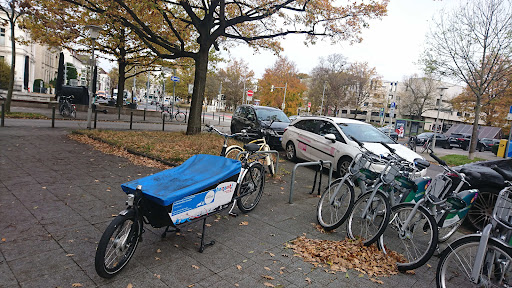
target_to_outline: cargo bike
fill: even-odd
[[[214,245],[215,241],[205,242],[205,227],[207,217],[229,209],[230,214],[236,204],[241,212],[246,213],[254,209],[262,197],[265,180],[265,167],[258,160],[261,155],[256,153],[259,149],[258,144],[246,144],[240,161],[219,156],[199,154],[191,157],[179,166],[136,180],[122,184],[121,188],[128,196],[126,209],[120,212],[105,230],[98,245],[95,258],[95,268],[99,276],[106,278],[111,278],[125,267],[133,255],[144,231],[143,225],[148,224],[155,228],[166,228],[161,237],[165,237],[167,232],[178,232],[181,226],[197,221],[202,220],[202,232],[199,252],[203,252],[206,246]],[[234,135],[220,134],[226,138]]]

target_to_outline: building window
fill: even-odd
[[[457,116],[462,116],[462,112],[457,112]]]
[[[5,45],[5,28],[0,28],[0,45]]]

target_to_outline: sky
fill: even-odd
[[[320,57],[326,57],[332,54],[341,54],[346,57],[348,62],[368,62],[370,67],[374,67],[383,80],[400,82],[406,77],[416,73],[421,74],[421,69],[416,64],[424,48],[424,41],[433,17],[444,7],[452,8],[458,4],[458,0],[390,0],[388,7],[388,15],[381,20],[372,20],[368,29],[363,30],[361,43],[351,45],[347,42],[341,42],[334,45],[330,45],[330,40],[320,41],[314,46],[304,46],[303,41],[303,36],[297,35],[291,35],[281,42],[284,50],[281,54],[296,64],[298,72],[309,74],[314,67],[318,65]],[[270,52],[261,50],[257,53],[247,46],[241,45],[229,49],[229,52],[222,52],[222,56],[226,59],[234,58],[243,59],[254,72],[257,79],[262,77],[266,69],[271,67],[277,61],[277,56]],[[116,64],[105,60],[100,60],[99,66],[108,71]],[[221,63],[219,67],[224,68],[226,64]]]
[[[363,42],[351,45],[347,42],[341,42],[330,46],[330,40],[326,40],[315,45],[307,47],[303,43],[303,36],[296,35],[287,37],[282,43],[284,50],[281,55],[285,56],[290,60],[295,63],[299,72],[309,74],[314,67],[318,65],[320,56],[325,58],[332,54],[341,54],[346,57],[348,62],[368,62],[371,67],[375,67],[378,74],[388,81],[402,81],[405,77],[416,73],[421,74],[420,66],[415,65],[424,49],[424,41],[433,16],[439,13],[443,7],[452,8],[459,2],[455,0],[445,0],[441,1],[429,0],[390,0],[388,7],[388,15],[381,20],[374,20],[370,22],[370,27],[362,31]],[[229,55],[223,54],[225,58],[233,57],[239,59],[243,59],[255,73],[256,78],[261,78],[267,68],[272,67],[278,57],[269,52],[254,53],[252,49],[244,45],[229,49]],[[220,64],[221,68],[226,67]]]

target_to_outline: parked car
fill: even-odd
[[[257,139],[263,137],[261,129],[264,128],[270,128],[273,134],[268,136],[267,141],[271,147],[281,147],[281,138],[285,129],[291,122],[284,112],[279,109],[265,106],[241,105],[235,111],[232,117],[231,124],[231,133],[238,133],[242,130],[246,130],[251,135],[253,139]]]
[[[499,145],[499,139],[486,138],[482,138],[480,141],[482,144],[481,148],[484,150],[478,150],[481,151],[491,151],[493,146],[495,145]]]
[[[445,149],[449,149],[453,148],[450,145],[449,139],[446,135],[442,134],[436,134],[436,144],[435,142],[436,147],[441,147]],[[422,146],[429,138],[432,141],[434,134],[433,132],[425,132],[416,136],[416,145],[418,146]]]
[[[286,155],[288,159],[293,160],[297,158],[310,161],[317,161],[319,160],[330,161],[334,164],[334,169],[338,174],[343,175],[349,166],[353,158],[360,152],[358,144],[349,137],[353,137],[359,141],[363,142],[366,148],[378,155],[389,155],[389,150],[379,143],[383,142],[396,149],[396,153],[405,159],[411,162],[418,158],[423,159],[423,157],[414,152],[402,145],[396,143],[386,135],[371,125],[357,120],[343,118],[316,116],[306,116],[298,119],[290,124],[283,135],[282,146],[286,151]],[[423,170],[421,174],[423,175],[427,172]]]
[[[471,134],[459,133],[452,133],[449,138],[450,146],[453,147],[460,148],[464,150],[469,150],[469,146],[471,142]],[[484,151],[485,148],[480,139],[477,143],[476,151],[477,150],[481,152]]]
[[[298,118],[299,117],[301,116],[298,115],[293,115],[288,117],[290,121],[291,122]]]
[[[392,139],[396,142],[398,142],[398,133],[393,128],[389,127],[379,127],[381,128],[376,128],[379,130],[390,137]]]

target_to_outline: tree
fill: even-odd
[[[511,79],[509,76],[512,71],[511,53],[512,49],[512,37],[510,33],[510,28],[512,24],[512,12],[510,1],[492,0],[477,0],[468,2],[452,12],[440,13],[440,17],[435,22],[435,27],[430,33],[427,44],[427,50],[424,60],[430,70],[444,77],[450,77],[465,83],[472,94],[475,118],[473,122],[472,139],[478,139],[478,130],[479,116],[482,109],[482,98],[494,84]],[[468,157],[473,160],[477,142],[472,140]]]
[[[4,61],[6,60],[1,59],[0,62],[0,89],[8,89],[9,85],[8,86],[9,82],[11,73],[11,67]]]
[[[222,69],[218,72],[219,76],[219,80],[222,81],[222,92],[225,96],[226,102],[226,107],[231,107],[233,108],[242,103],[247,91],[243,91],[245,86],[245,90],[254,89],[255,85],[253,85],[254,79],[254,72],[248,68],[248,64],[242,60],[244,59],[236,60],[238,59],[233,59],[228,62],[226,69]]]
[[[438,94],[439,85],[439,81],[437,81],[431,77],[425,76],[419,76],[416,74],[404,77],[403,81],[404,89],[403,91],[398,91],[398,95],[400,98],[400,108],[401,114],[409,116],[413,119],[421,119],[422,114],[427,111],[436,108],[435,104],[435,100]]]
[[[72,79],[78,79],[78,73],[76,68],[72,63],[66,62],[65,65],[66,69],[67,68],[66,72],[67,76],[66,80],[68,81]]]
[[[320,37],[329,37],[333,43],[341,41],[359,42],[362,29],[368,27],[367,20],[381,17],[386,14],[386,8],[389,0],[358,1],[342,6],[336,6],[337,1],[326,0],[300,1],[291,0],[269,1],[261,1],[251,0],[242,2],[226,0],[198,1],[178,1],[146,0],[136,1],[118,0],[114,1],[98,0],[63,0],[83,6],[94,12],[116,20],[136,33],[145,44],[158,56],[165,59],[192,58],[195,64],[194,88],[187,134],[198,134],[201,130],[201,108],[204,96],[208,66],[208,55],[211,48],[219,49],[221,44],[230,45],[235,42],[248,44],[256,48],[272,49],[277,52],[281,50],[277,38],[292,34],[305,34],[307,43],[313,43]]]
[[[266,69],[262,79],[259,80],[258,85],[258,95],[261,105],[281,108],[284,100],[286,104],[284,111],[287,115],[293,115],[297,114],[297,109],[302,106],[302,94],[307,88],[299,79],[296,65],[285,57],[280,57],[271,68]],[[286,90],[286,99],[284,99],[285,95]],[[275,89],[271,89],[273,85]]]
[[[8,87],[8,91],[5,103],[5,111],[10,113],[11,102],[14,88],[16,51],[16,47],[15,26],[19,18],[26,13],[27,5],[26,1],[22,0],[10,0],[6,1],[2,1],[0,4],[0,10],[5,13],[0,19],[5,23],[4,25],[8,23],[10,26],[11,52],[11,66],[9,82]]]
[[[380,81],[380,77],[377,75],[376,68],[370,68],[367,62],[360,63],[356,62],[350,65],[347,72],[350,76],[350,97],[348,101],[351,107],[355,107],[355,112],[354,119],[356,118],[358,112],[370,98],[372,92],[376,90]]]
[[[118,91],[125,91],[126,80],[149,71],[156,71],[161,64],[156,56],[144,44],[131,29],[124,27],[115,19],[102,14],[94,14],[71,3],[61,2],[56,3],[52,0],[33,0],[32,5],[24,24],[37,41],[46,45],[63,47],[72,50],[76,50],[84,54],[89,55],[90,40],[86,25],[93,24],[102,27],[95,49],[107,55],[112,55],[118,64],[117,87]],[[118,93],[116,105],[120,106],[123,102],[123,93]]]
[[[320,108],[323,103],[323,108],[320,112],[321,115],[327,115],[329,110],[328,107],[332,107],[336,111],[346,103],[348,87],[350,81],[349,76],[346,72],[347,58],[340,54],[331,54],[326,58],[320,57],[319,65],[312,69],[311,89],[308,92],[308,97],[312,103],[313,111],[316,107]]]

